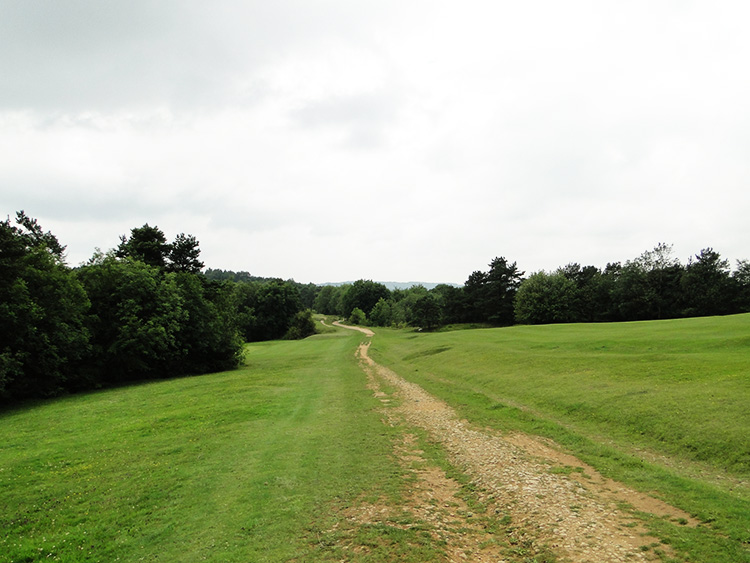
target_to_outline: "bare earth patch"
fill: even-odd
[[[515,534],[534,539],[532,543],[548,545],[561,560],[583,563],[656,561],[661,559],[655,549],[672,556],[671,550],[646,532],[633,511],[645,512],[690,525],[698,524],[689,515],[661,501],[603,477],[596,470],[570,455],[563,453],[553,442],[521,434],[500,435],[496,432],[471,427],[469,423],[459,419],[453,409],[415,384],[408,382],[389,369],[375,363],[368,355],[369,341],[365,341],[357,352],[373,393],[383,402],[386,414],[384,422],[395,424],[396,416],[425,431],[429,437],[443,447],[453,465],[465,473],[499,515],[510,514]],[[460,486],[446,477],[442,470],[432,467],[417,470],[417,477],[407,509],[421,520],[432,523],[435,534],[446,542],[448,556],[451,561],[506,561],[499,555],[508,551],[482,551],[492,544],[491,534],[471,527],[468,507],[456,496]],[[411,449],[408,433],[404,444],[396,446],[403,463],[415,462],[420,452]],[[382,391],[379,381],[394,389],[399,406],[394,407],[389,396]],[[481,528],[488,528],[486,520]]]
[[[459,496],[460,486],[456,481],[447,477],[443,470],[426,462],[414,434],[405,433],[401,442],[395,445],[395,452],[400,462],[411,474],[405,501],[398,508],[385,503],[360,503],[343,511],[346,527],[365,525],[383,524],[404,529],[416,526],[427,531],[438,544],[443,546],[446,558],[451,562],[473,561],[482,563],[503,562],[501,549],[490,531],[486,530],[486,518],[476,518],[466,502]],[[362,548],[351,544],[348,548],[356,553]]]

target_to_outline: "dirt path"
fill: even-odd
[[[551,442],[521,434],[504,435],[485,429],[477,429],[459,418],[451,407],[429,394],[417,385],[406,381],[391,370],[374,362],[368,355],[369,339],[359,346],[357,354],[368,377],[369,386],[384,404],[387,423],[394,424],[394,417],[399,417],[408,424],[422,429],[445,449],[452,464],[467,475],[500,514],[510,514],[515,533],[532,539],[535,544],[549,546],[561,560],[577,563],[628,562],[660,560],[659,553],[670,555],[670,548],[647,534],[633,513],[633,509],[690,525],[697,524],[689,515],[658,500],[603,477],[591,467],[572,456],[564,453]],[[473,545],[467,538],[441,538],[447,543],[451,561],[506,561],[480,548],[488,541],[477,534]],[[393,389],[399,406],[394,408],[392,399],[381,390],[383,384]],[[358,330],[371,337],[372,330],[338,324],[344,328]],[[436,480],[435,486],[443,489],[447,487]]]

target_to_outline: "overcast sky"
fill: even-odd
[[[0,211],[4,217],[23,209],[68,246],[68,263],[73,266],[119,243],[118,237],[145,223],[162,228],[170,240],[182,231],[198,238],[206,266],[311,282],[354,280],[464,282],[472,271],[485,269],[494,256],[504,256],[528,273],[576,262],[604,267],[607,262],[631,260],[660,242],[670,243],[681,261],[709,246],[732,262],[750,257],[750,3],[744,0],[559,1],[279,0],[0,0]]]

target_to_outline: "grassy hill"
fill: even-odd
[[[155,382],[37,403],[0,413],[0,560],[5,561],[341,561],[342,512],[363,499],[397,505],[405,487],[404,470],[393,457],[393,438],[403,430],[385,425],[353,355],[362,335],[339,331],[300,341],[248,345],[246,367],[232,372]],[[658,495],[701,519],[706,526],[685,529],[654,520],[649,527],[695,561],[750,561],[750,314],[729,317],[618,324],[538,326],[425,333],[378,329],[370,355],[453,405],[468,420],[503,431],[520,430],[551,437],[609,476]],[[360,561],[433,561],[441,549],[417,528],[362,526],[343,534]]]
[[[371,347],[372,357],[450,403],[467,420],[504,431],[518,430],[550,437],[608,476],[657,495],[691,513],[717,531],[732,538],[735,548],[706,543],[707,529],[683,532],[672,540],[704,561],[750,561],[750,364],[750,314],[721,317],[626,323],[557,325],[422,333],[380,330]],[[673,533],[661,528],[662,536]],[[657,532],[662,524],[652,523]]]
[[[298,342],[273,342],[248,346],[246,367],[237,371],[144,384],[31,405],[0,415],[0,561],[15,561],[233,561],[340,560],[341,554],[318,538],[336,522],[336,513],[363,495],[389,499],[399,495],[402,471],[392,456],[392,432],[372,409],[376,403],[353,356],[361,335],[343,331]],[[400,545],[388,545],[381,551],[408,561],[411,556]],[[420,560],[420,549],[414,549],[414,561]]]

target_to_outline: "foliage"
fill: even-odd
[[[167,243],[166,235],[157,227],[152,227],[146,224],[142,227],[132,229],[129,238],[124,235],[120,236],[120,243],[115,252],[117,258],[129,258],[168,271],[198,274],[203,268],[205,264],[199,260],[200,252],[199,244],[194,235],[178,234],[173,243]]]
[[[320,288],[315,298],[312,308],[317,312],[326,315],[336,315],[341,314],[340,299],[345,288],[329,285]]]
[[[166,268],[168,259],[170,252],[170,246],[167,242],[165,234],[157,227],[152,227],[145,223],[142,227],[132,229],[131,234],[129,238],[124,235],[120,236],[120,243],[117,248],[115,254],[116,258],[129,258],[135,261],[139,261],[151,266],[159,268]]]
[[[252,344],[247,347],[248,365],[238,370],[182,380],[160,381],[79,395],[1,414],[0,435],[0,561],[213,561],[340,561],[346,554],[330,552],[347,508],[370,498],[395,509],[401,492],[408,484],[391,450],[399,429],[382,425],[372,393],[363,393],[362,374],[353,357],[359,338],[349,332],[337,338]],[[371,561],[420,561],[407,550],[394,554],[387,530],[371,530],[368,541],[355,544],[371,553]]]
[[[633,261],[628,261],[623,268],[613,290],[613,297],[619,305],[619,312],[624,320],[641,320],[671,318],[678,317],[682,308],[680,286],[680,282],[684,269],[677,259],[672,256],[671,246],[661,243],[651,251],[647,251]]]
[[[280,279],[276,277],[270,277],[254,276],[246,271],[235,272],[230,270],[226,270],[207,268],[204,273],[204,276],[211,281],[230,281],[240,283],[269,283]],[[301,303],[303,309],[318,309],[315,305],[316,299],[323,288],[313,283],[303,284],[290,279],[285,281],[297,289]]]
[[[98,251],[87,264],[75,270],[68,269],[64,261],[64,246],[49,232],[45,233],[36,221],[19,212],[14,226],[9,219],[0,223],[0,400],[7,402],[33,397],[44,397],[132,380],[198,373],[236,367],[241,360],[242,342],[238,335],[231,291],[200,276],[199,248],[193,236],[180,234],[173,245],[167,244],[165,235],[157,228],[147,226],[132,230],[130,238],[122,237],[118,250],[105,254]]]
[[[269,278],[251,275],[248,271],[241,271],[237,272],[229,270],[215,269],[209,267],[204,271],[204,275],[208,280],[220,282],[229,281],[241,283],[252,282],[269,282],[277,278]]]
[[[297,287],[299,295],[301,307],[304,309],[313,309],[314,303],[320,289],[320,287],[312,283],[302,284],[295,282],[291,280],[293,284]]]
[[[310,309],[306,309],[298,312],[295,316],[290,327],[285,335],[285,339],[292,340],[296,340],[303,339],[316,334],[316,327],[312,312]]]
[[[515,262],[511,263],[501,256],[490,263],[490,269],[486,277],[484,299],[486,300],[487,320],[491,323],[497,325],[508,325],[514,323],[514,301],[516,292],[521,282],[524,272],[519,271]]]
[[[711,248],[704,249],[684,266],[673,256],[671,245],[660,243],[653,249],[622,265],[618,263],[608,264],[603,272],[592,266],[581,267],[577,264],[571,264],[558,270],[554,275],[561,274],[574,283],[571,296],[569,286],[565,292],[565,299],[561,301],[559,292],[563,283],[559,281],[545,289],[540,283],[541,276],[532,276],[522,282],[518,292],[523,297],[516,300],[516,317],[519,322],[532,323],[562,322],[625,321],[733,314],[750,310],[750,277],[742,271],[747,262],[739,261],[737,271],[730,274],[728,262]]]
[[[243,342],[236,325],[232,288],[224,284],[213,283],[200,276],[183,272],[174,275],[182,306],[187,316],[177,336],[177,345],[181,352],[182,358],[178,371],[182,373],[205,373],[236,368],[242,361]]]
[[[245,283],[235,284],[235,306],[237,311],[239,328],[244,339],[248,342],[252,342],[277,339],[282,338],[292,326],[296,316],[302,309],[298,289],[294,284],[278,279],[265,283]]]
[[[428,330],[431,330],[440,325],[441,321],[441,312],[438,299],[432,292],[419,297],[415,302],[412,311],[412,323]]]
[[[574,292],[571,303],[571,315],[570,319],[579,322],[593,322],[605,320],[610,318],[609,311],[611,306],[610,295],[612,285],[611,266],[603,272],[593,266],[582,267],[576,263],[572,263],[556,270],[566,278],[574,283]]]
[[[686,316],[698,316],[721,315],[727,314],[733,311],[736,300],[736,292],[732,279],[729,274],[729,264],[727,260],[721,259],[719,254],[708,247],[695,256],[695,262],[691,259],[687,265],[680,285],[688,305],[684,312]]]
[[[352,311],[348,318],[348,322],[355,325],[367,325],[367,318],[364,312],[360,308],[355,307]]]
[[[390,326],[393,322],[393,307],[389,301],[381,297],[373,308],[370,314],[370,321],[373,326],[378,326],[383,327]]]
[[[515,298],[515,314],[518,323],[529,324],[562,323],[569,322],[574,318],[576,289],[576,284],[561,271],[549,274],[542,271],[533,274],[520,285]]]
[[[345,289],[341,298],[342,304],[341,314],[348,317],[356,307],[368,314],[373,308],[381,298],[386,299],[390,298],[390,291],[385,285],[369,280],[358,280]]]
[[[463,288],[445,284],[439,284],[431,291],[438,299],[441,310],[443,321],[447,323],[459,323],[468,322],[469,318],[467,312],[468,307],[466,294]]]
[[[394,291],[394,304],[392,314],[393,319],[392,324],[397,326],[403,323],[407,323],[412,326],[419,326],[416,321],[414,311],[415,304],[420,298],[428,294],[428,290],[419,284],[407,289]]]
[[[498,326],[514,324],[514,305],[515,295],[522,280],[523,272],[519,271],[515,262],[511,263],[504,257],[492,259],[489,272],[474,271],[469,277],[465,285],[465,289],[469,303],[468,322],[488,322]]]
[[[168,265],[168,270],[178,272],[183,272],[195,274],[199,273],[204,267],[204,263],[199,260],[200,251],[198,242],[194,236],[179,233],[169,248]]]
[[[64,248],[51,233],[44,233],[36,221],[19,212],[14,226],[9,220],[0,222],[0,399],[58,395],[67,388],[82,386],[81,366],[89,347],[89,334],[83,322],[90,304],[80,283],[70,275],[62,256]]]
[[[118,260],[113,253],[96,258],[76,272],[76,276],[83,285],[92,303],[88,323],[92,335],[93,355],[92,361],[97,373],[107,377],[108,382],[120,382],[143,378],[166,377],[179,374],[178,367],[183,361],[183,350],[178,343],[178,335],[183,325],[188,319],[174,274],[164,274],[156,267],[133,259]]]
[[[732,275],[732,280],[736,293],[736,300],[734,308],[739,312],[750,312],[750,260],[740,260],[737,264],[737,268]]]

